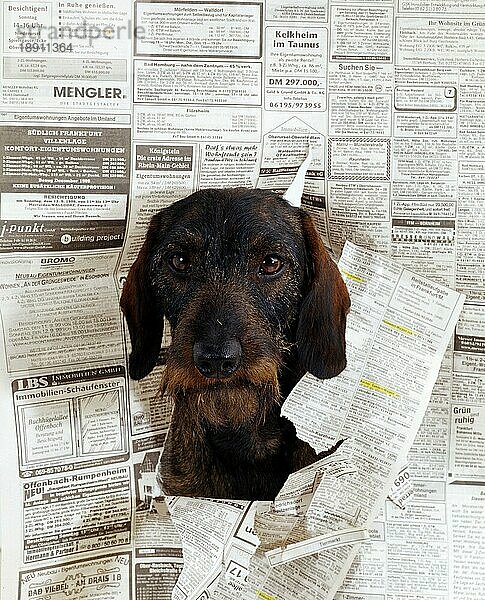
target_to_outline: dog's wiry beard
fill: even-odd
[[[247,369],[243,369],[234,377],[222,380],[204,378],[193,369],[186,369],[174,363],[169,359],[163,374],[161,384],[162,391],[170,395],[174,400],[176,409],[187,411],[198,422],[204,421],[213,426],[237,427],[244,423],[251,421],[262,425],[268,412],[275,410],[275,404],[279,405],[280,397],[278,374],[279,363],[275,361],[261,361]]]

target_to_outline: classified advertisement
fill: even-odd
[[[129,187],[130,153],[130,129],[80,127],[76,128],[22,126],[14,128],[16,138],[12,139],[12,126],[0,126],[0,156],[2,163],[2,172],[0,192],[0,252],[37,251],[47,250],[68,251],[122,247]]]
[[[2,60],[0,69],[2,80],[1,101],[6,110],[15,111],[30,109],[47,108],[64,113],[89,110],[128,112],[130,108],[131,38],[133,34],[131,23],[131,3],[127,0],[120,0],[115,5],[107,2],[61,1],[49,2],[6,0],[1,3]]]
[[[16,379],[11,383],[16,412],[17,432],[20,453],[19,458],[20,477],[29,477],[50,473],[64,473],[78,467],[93,466],[93,461],[101,465],[110,462],[126,460],[128,451],[125,428],[126,416],[125,372],[123,367],[107,367],[85,371],[45,375],[34,378]]]
[[[0,0],[0,413],[2,421],[2,600],[73,597],[77,600],[293,600],[483,600],[485,498],[485,312],[484,5],[482,1],[391,0],[387,2],[328,0],[178,0],[64,1]],[[296,177],[301,179],[301,201],[338,264],[352,297],[347,339],[348,368],[327,382],[306,374],[284,404],[284,414],[296,424],[298,435],[320,451],[342,441],[335,453],[290,476],[274,502],[161,497],[156,472],[171,420],[172,400],[159,389],[171,335],[167,324],[155,370],[138,382],[128,378],[129,336],[118,305],[122,288],[154,213],[202,188],[258,187],[284,194]]]
[[[3,279],[0,284],[1,316],[6,369],[8,373],[23,371],[30,372],[50,366],[60,367],[114,359],[123,360],[121,322],[116,285],[113,273],[116,261],[115,254],[98,253],[94,255],[81,253],[76,255],[27,253],[9,254],[0,258]]]
[[[93,559],[87,559],[66,562],[61,565],[28,570],[23,572],[19,581],[19,600],[26,600],[33,598],[72,596],[85,597],[95,597],[110,600],[123,600],[130,598],[131,580],[131,556],[127,553],[120,553],[103,556]]]

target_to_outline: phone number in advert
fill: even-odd
[[[322,102],[291,101],[271,101],[267,103],[268,108],[273,109],[286,109],[290,110],[303,109],[318,109],[322,108]]]

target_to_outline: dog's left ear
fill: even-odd
[[[154,367],[159,355],[163,335],[164,321],[163,314],[160,313],[152,290],[149,278],[149,261],[155,242],[160,223],[160,217],[161,213],[157,213],[151,220],[145,240],[136,260],[131,267],[124,285],[120,301],[120,305],[128,326],[131,341],[132,349],[129,359],[129,373],[132,379],[138,380],[149,374]]]
[[[350,307],[350,300],[347,288],[336,265],[329,256],[310,216],[301,210],[301,222],[307,251],[309,290],[303,300],[297,329],[296,344],[301,365],[309,372],[320,379],[327,379],[337,375],[346,367],[345,337],[346,317]]]

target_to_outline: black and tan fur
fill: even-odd
[[[293,424],[280,415],[281,402],[306,370],[321,379],[337,376],[345,367],[345,322],[350,303],[347,290],[338,270],[327,253],[309,215],[270,191],[239,188],[199,191],[161,211],[152,218],[143,247],[130,270],[121,299],[133,346],[129,364],[131,378],[141,379],[155,367],[159,354],[165,317],[170,323],[172,335],[162,386],[174,398],[174,407],[170,429],[164,450],[159,474],[165,494],[226,498],[273,499],[290,473],[316,460],[314,449],[297,438]],[[267,274],[268,265],[283,265],[278,272]]]

